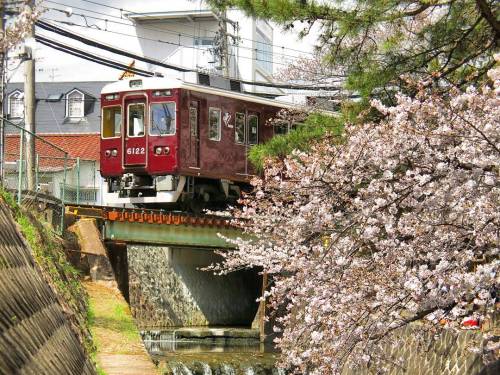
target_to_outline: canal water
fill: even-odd
[[[146,348],[153,360],[161,370],[161,374],[176,375],[285,375],[284,371],[276,367],[278,355],[273,346],[260,343],[257,330],[241,328],[229,328],[223,327],[219,328],[193,327],[195,328],[167,329],[156,329],[140,331]]]

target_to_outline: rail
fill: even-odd
[[[71,213],[77,216],[101,219],[108,221],[130,222],[156,224],[177,225],[186,225],[230,228],[235,226],[231,224],[232,217],[223,217],[212,215],[195,215],[183,212],[167,211],[156,209],[120,208],[107,206],[76,204],[72,204],[66,203],[66,212]]]

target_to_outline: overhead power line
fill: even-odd
[[[46,0],[46,2],[55,4],[57,5],[69,7],[91,13],[124,21],[124,20],[131,23],[127,23],[108,19],[108,18],[97,17],[86,14],[77,13],[73,12],[72,15],[77,16],[85,17],[106,22],[133,28],[137,27],[133,22],[126,18],[116,16],[82,8],[53,1]],[[176,36],[181,36],[189,38],[198,39],[200,38],[200,36],[193,34],[171,30],[167,28],[158,28],[141,25],[143,29]],[[313,53],[279,46],[268,43],[240,37],[240,39],[250,41],[264,45],[274,46],[275,47],[284,50],[288,50],[298,52],[304,54],[313,55]],[[236,48],[245,49],[253,51],[258,50],[258,48],[249,47],[234,43],[228,43],[228,45]],[[273,54],[293,59],[299,58],[297,55],[292,55],[281,52],[273,52]],[[47,9],[65,13],[66,10],[50,7]],[[212,33],[216,33],[215,31],[204,29],[199,29]],[[190,48],[193,46],[183,46]],[[65,22],[59,20],[56,22]],[[101,30],[105,32],[110,30]]]
[[[120,11],[120,14],[127,13],[127,14],[138,15],[143,16],[147,18],[148,16],[142,13],[133,11],[126,9],[113,6],[90,0],[81,0],[81,1],[100,6],[106,8],[115,10]],[[240,37],[242,40],[246,40],[271,46],[288,50],[305,54],[309,54],[313,55],[313,53],[299,50],[283,46],[279,46],[272,43],[262,42],[254,40],[250,38]],[[199,29],[213,34],[217,33],[215,31],[201,28]],[[55,3],[55,2],[49,0],[45,0],[48,2]],[[154,29],[157,30],[162,30],[160,29]],[[117,16],[112,16],[115,17]],[[122,17],[117,17],[120,18]]]
[[[102,57],[96,55],[92,55],[85,52],[77,49],[44,37],[38,34],[35,35],[35,40],[47,46],[83,59],[90,61],[113,68],[117,69],[131,72],[140,76],[148,77],[149,76],[154,76],[154,73],[140,69],[127,66],[127,65]]]
[[[36,25],[44,29],[55,33],[81,42],[85,44],[117,54],[119,54],[131,58],[136,59],[141,61],[168,69],[172,69],[183,72],[194,72],[195,70],[175,65],[169,64],[164,63],[158,60],[151,58],[140,56],[127,51],[116,48],[112,46],[107,45],[94,40],[89,39],[77,34],[66,30],[56,26],[50,24],[40,20],[36,21]]]
[[[201,51],[205,52],[208,50],[194,46],[186,45],[174,42],[157,39],[149,38],[120,32],[104,29],[99,29],[98,31],[106,32],[119,35],[131,37],[163,44],[167,44],[179,47],[187,48]],[[72,22],[64,21],[49,19],[42,19],[42,21],[50,21],[70,26],[93,29],[94,28],[91,27],[95,25],[85,25],[77,24]],[[267,60],[245,56],[237,56],[239,58],[253,60],[255,61],[268,62],[279,65],[288,66],[288,64],[276,62],[271,60]],[[237,57],[234,53],[228,53],[227,56]]]
[[[80,42],[87,45],[141,61],[157,66],[182,72],[188,72],[203,73],[197,70],[180,66],[164,63],[158,60],[148,57],[142,56],[111,46],[86,38],[80,35],[42,21],[38,20],[36,25],[46,30],[57,34]],[[321,86],[317,85],[313,86],[288,84],[272,83],[257,81],[251,81],[239,79],[232,79],[233,81],[255,86],[257,86],[284,89],[307,90],[320,90],[337,91],[342,88],[339,86]],[[93,56],[86,51],[85,54]],[[79,53],[83,53],[84,52],[78,49]],[[60,42],[52,43],[56,45]]]

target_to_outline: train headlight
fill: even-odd
[[[111,154],[114,158],[115,157],[118,155],[117,149],[113,149],[111,152]]]
[[[154,151],[156,155],[160,155],[162,152],[162,147],[155,147],[155,150]]]
[[[166,154],[167,156],[170,152],[170,149],[167,145],[164,149],[165,156]]]
[[[111,151],[110,150],[106,150],[105,153],[105,155],[106,157],[110,157],[111,155]]]

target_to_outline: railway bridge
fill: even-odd
[[[166,212],[161,210],[118,208],[77,205],[66,205],[66,213],[81,218],[75,225],[84,248],[83,252],[100,261],[92,263],[104,269],[107,257],[122,291],[129,302],[136,321],[141,328],[169,327],[248,327],[247,337],[263,338],[263,320],[264,304],[256,302],[263,292],[264,281],[258,270],[243,270],[224,275],[218,275],[202,269],[220,261],[219,251],[232,251],[236,246],[224,238],[242,237],[242,231],[231,224],[230,218],[206,215],[192,215],[180,212]]]

